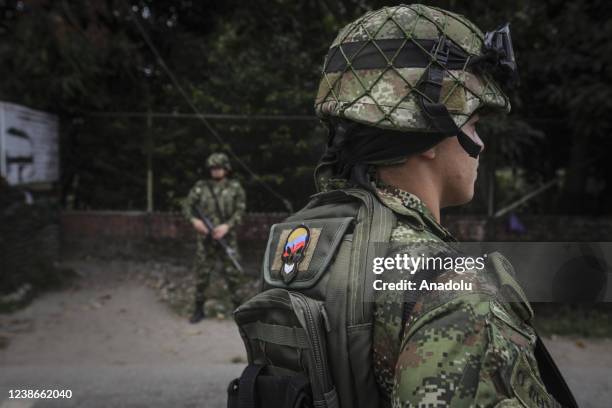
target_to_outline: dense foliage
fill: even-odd
[[[0,0],[0,99],[54,112],[61,116],[62,188],[64,196],[72,196],[80,208],[143,209],[146,197],[146,150],[152,147],[156,209],[171,209],[197,178],[206,154],[221,147],[197,119],[155,118],[149,128],[145,117],[95,116],[91,112],[190,112],[189,107],[162,69],[132,20],[137,17],[199,110],[206,113],[264,115],[313,115],[312,105],[322,59],[338,29],[367,10],[396,2],[352,0],[310,0],[196,1],[40,0],[18,1]],[[521,87],[512,94],[514,110],[510,118],[491,118],[481,129],[490,147],[483,168],[481,194],[467,211],[484,213],[492,185],[497,185],[497,209],[561,174],[562,185],[529,202],[522,210],[536,212],[578,212],[601,213],[611,206],[610,188],[600,192],[603,180],[611,180],[612,164],[603,158],[610,143],[612,92],[612,23],[609,3],[602,0],[569,2],[522,0],[503,4],[446,0],[428,3],[464,13],[485,30],[510,20],[521,73]],[[311,179],[312,166],[322,149],[326,134],[314,120],[213,120],[213,124],[228,145],[269,184],[299,207],[314,190]],[[239,167],[236,173],[247,185],[251,210],[283,210],[282,203],[265,192]]]

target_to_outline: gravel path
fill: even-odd
[[[80,262],[71,264],[82,276],[76,287],[66,291],[43,295],[27,308],[11,315],[0,315],[0,337],[8,340],[8,345],[0,351],[0,408],[61,407],[192,407],[221,408],[226,406],[225,391],[229,381],[239,375],[244,366],[245,357],[242,342],[232,321],[209,319],[195,327],[178,318],[156,299],[155,293],[133,277],[129,263]],[[546,341],[584,408],[608,408],[612,397],[612,341],[554,338]],[[9,389],[71,389],[73,398],[61,400],[8,400]]]
[[[7,348],[0,352],[0,408],[5,408],[8,389],[71,389],[73,396],[70,400],[39,400],[33,406],[90,407],[225,407],[225,391],[230,380],[239,375],[246,360],[241,339],[233,322],[211,319],[195,326],[177,317],[163,304],[158,301],[154,292],[120,269],[126,266],[121,264],[78,263],[71,265],[83,275],[78,287],[67,291],[44,295],[27,308],[12,315],[0,315],[0,332],[11,341]]]

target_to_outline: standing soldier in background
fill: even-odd
[[[209,285],[211,273],[216,270],[221,271],[226,283],[234,306],[239,305],[241,300],[238,293],[242,278],[239,272],[227,256],[221,246],[217,241],[224,238],[231,248],[237,251],[237,245],[235,228],[241,221],[246,208],[246,198],[244,190],[238,181],[228,178],[231,168],[229,158],[223,153],[213,153],[207,159],[206,166],[210,173],[210,180],[198,180],[189,193],[183,204],[183,214],[190,222],[198,234],[196,258],[194,266],[196,277],[195,310],[189,322],[197,323],[205,317],[204,309],[205,291]],[[213,231],[209,231],[202,221],[194,214],[194,206],[198,206],[201,210],[211,221],[215,227]]]

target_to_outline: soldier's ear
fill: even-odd
[[[436,145],[431,148],[424,151],[425,152],[420,153],[420,156],[426,159],[431,160],[435,159],[437,152],[438,145]]]

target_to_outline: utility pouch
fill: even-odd
[[[234,316],[247,350],[249,365],[241,377],[230,385],[228,402],[234,401],[232,408],[260,407],[265,408],[307,407],[334,408],[338,407],[338,400],[328,364],[326,337],[329,326],[323,303],[297,292],[291,292],[284,289],[276,288],[260,293],[235,310]]]

